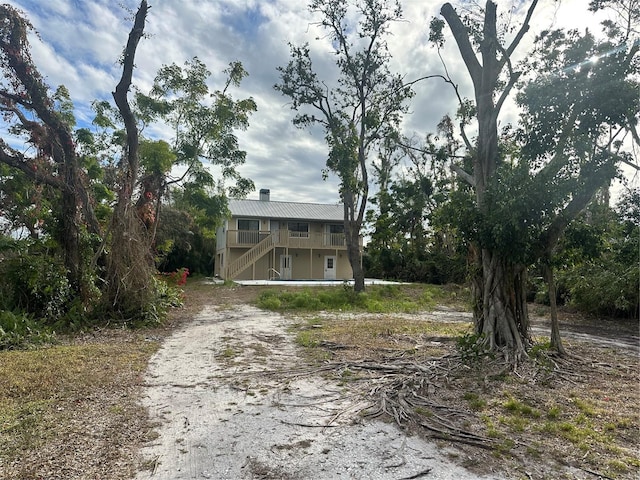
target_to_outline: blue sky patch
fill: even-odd
[[[222,22],[247,39],[252,39],[257,36],[257,32],[262,25],[269,22],[269,18],[261,13],[260,6],[257,6],[241,11],[236,10],[232,11],[225,11],[222,16]]]

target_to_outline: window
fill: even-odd
[[[291,237],[309,237],[309,224],[302,222],[288,222],[288,228]]]
[[[238,231],[238,243],[243,244],[255,244],[260,241],[259,236],[259,220],[255,219],[237,219]]]
[[[253,219],[238,219],[238,230],[251,231],[258,231],[259,229],[259,220]]]
[[[329,227],[329,233],[332,234],[343,234],[344,232],[344,224],[330,224]]]
[[[341,246],[345,245],[344,224],[329,224],[327,228],[328,234],[325,239],[325,245],[334,246]]]

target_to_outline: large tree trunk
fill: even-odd
[[[491,350],[503,349],[508,355],[513,354],[515,362],[526,354],[526,349],[531,344],[530,328],[526,298],[527,268],[523,265],[515,264],[496,252],[492,252],[486,249],[472,249],[473,272],[472,281],[472,290],[475,333],[480,336],[483,344]]]
[[[345,239],[347,248],[347,255],[351,266],[354,279],[354,292],[359,293],[365,291],[364,273],[361,262],[360,241],[360,233],[362,222],[361,216],[355,216],[355,195],[349,191],[343,193]]]
[[[143,33],[148,8],[146,0],[142,0],[125,50],[122,76],[113,95],[114,99],[123,118],[127,134],[126,157],[123,162],[123,169],[120,189],[118,193],[118,201],[114,209],[112,223],[111,246],[107,264],[107,279],[105,300],[110,309],[127,317],[139,315],[145,310],[153,295],[153,274],[155,270],[150,252],[150,242],[147,230],[134,205],[132,198],[137,185],[139,165],[139,136],[135,118],[128,103],[127,94],[131,85],[136,48]]]
[[[347,229],[350,231],[345,233],[347,240],[347,253],[350,264],[351,265],[354,279],[354,292],[361,292],[365,291],[364,273],[361,262],[361,258],[362,258],[359,245],[359,229],[354,227]]]
[[[485,213],[491,211],[491,205],[486,196],[486,191],[497,169],[500,159],[497,122],[501,108],[520,74],[511,70],[510,57],[529,28],[529,23],[538,0],[533,0],[524,22],[509,46],[502,47],[497,30],[497,4],[488,0],[485,7],[482,37],[478,44],[482,62],[477,57],[467,28],[451,4],[447,3],[442,6],[441,13],[451,30],[473,84],[477,111],[478,133],[476,148],[472,158],[474,171],[460,174],[474,188],[478,212]],[[514,263],[504,255],[485,246],[481,247],[471,246],[474,267],[472,285],[476,333],[482,336],[482,340],[487,347],[493,350],[500,349],[515,360],[526,354],[526,348],[530,342],[529,323],[526,299],[526,266]],[[506,66],[509,76],[506,82],[498,82]]]

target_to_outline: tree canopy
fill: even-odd
[[[397,134],[402,114],[407,112],[407,101],[413,94],[411,87],[404,85],[401,74],[392,74],[389,67],[390,55],[385,38],[392,23],[401,20],[401,7],[398,1],[374,0],[363,2],[346,2],[335,0],[312,0],[309,5],[310,11],[320,16],[319,25],[328,34],[335,52],[339,74],[335,84],[319,75],[313,65],[308,45],[298,46],[291,45],[291,60],[286,67],[279,67],[281,82],[274,87],[291,100],[291,109],[298,111],[293,123],[302,128],[315,124],[323,127],[328,148],[327,171],[335,173],[339,179],[340,197],[344,205],[344,226],[349,260],[354,274],[354,290],[359,292],[364,290],[364,274],[362,270],[359,239],[368,201],[371,154],[383,144],[383,139]],[[354,11],[357,19],[353,22],[350,16]]]
[[[143,0],[138,7],[121,61],[122,75],[112,94],[115,106],[105,100],[94,102],[95,118],[92,125],[77,129],[71,94],[63,85],[52,93],[31,59],[27,34],[33,27],[19,10],[7,5],[0,6],[3,23],[0,32],[0,66],[5,74],[0,88],[0,103],[4,124],[10,134],[28,146],[25,150],[0,138],[0,202],[9,234],[24,227],[33,241],[15,249],[13,240],[6,243],[9,261],[1,266],[16,285],[30,284],[26,290],[7,286],[8,295],[0,303],[2,309],[22,308],[36,314],[54,304],[60,325],[79,313],[131,322],[159,319],[166,306],[166,292],[156,279],[158,248],[156,238],[163,199],[179,187],[185,191],[175,191],[190,222],[199,222],[206,231],[221,221],[226,212],[226,194],[241,195],[254,188],[251,181],[240,176],[236,168],[244,162],[246,153],[240,149],[234,131],[245,129],[256,104],[251,98],[235,101],[229,93],[247,74],[240,62],[233,62],[226,72],[228,79],[221,90],[209,93],[207,81],[209,73],[203,63],[195,58],[183,69],[174,65],[161,68],[150,95],[130,95],[135,81],[135,58],[139,42],[143,39],[149,5]],[[49,277],[13,270],[29,255],[36,257],[35,272],[39,261],[52,266],[41,271],[57,271],[66,281],[52,297]],[[166,121],[174,128],[174,139],[145,138],[142,130],[153,121]],[[220,177],[216,178],[203,167],[204,163],[219,167]],[[185,172],[174,179],[175,168],[185,164]],[[164,248],[172,244],[164,228]],[[28,301],[29,296],[48,300]],[[234,184],[225,186],[224,180],[232,180]]]
[[[411,281],[462,281],[465,261],[472,292],[477,343],[518,361],[532,344],[526,300],[535,294],[551,304],[569,298],[593,310],[627,314],[637,311],[638,295],[614,280],[622,279],[635,286],[638,276],[626,268],[635,261],[633,208],[636,192],[629,189],[614,208],[608,188],[623,164],[636,169],[640,102],[638,19],[637,0],[592,0],[588,8],[612,12],[601,29],[549,29],[529,38],[539,0],[522,3],[519,25],[503,25],[496,2],[460,8],[446,2],[430,25],[430,37],[445,67],[453,58],[442,57],[444,42],[454,41],[472,90],[469,99],[450,75],[425,71],[421,80],[443,78],[459,106],[444,116],[434,131],[405,138],[415,83],[396,70],[389,40],[393,28],[415,28],[404,20],[400,0],[310,0],[308,7],[321,37],[301,45],[290,44],[288,64],[278,67],[276,90],[289,100],[295,127],[322,132],[326,154],[324,176],[336,175],[344,211],[344,234],[357,292],[364,290],[364,272]],[[249,156],[240,146],[239,133],[247,129],[258,104],[252,97],[237,95],[248,73],[240,61],[230,61],[217,88],[212,86],[212,74],[199,57],[161,66],[147,92],[136,87],[136,58],[139,42],[154,41],[144,35],[150,5],[142,0],[136,13],[121,60],[121,76],[111,97],[93,101],[93,122],[75,120],[74,92],[63,86],[51,90],[31,57],[28,35],[34,29],[22,12],[8,5],[0,5],[0,69],[0,108],[4,130],[0,145],[0,271],[8,281],[0,281],[0,309],[21,310],[51,319],[83,315],[132,321],[154,318],[169,295],[156,276],[158,268],[211,271],[216,228],[227,215],[227,198],[243,196],[254,189],[254,181],[241,174]],[[319,44],[333,52],[330,68],[320,64],[313,50]],[[586,290],[597,287],[606,304],[590,304]],[[508,101],[515,115],[513,124],[504,123],[503,110]],[[365,259],[361,258],[361,234],[369,235]],[[533,41],[533,48],[524,53],[524,39]],[[551,343],[562,353],[558,334]],[[526,62],[516,63],[516,55],[526,56]],[[29,240],[15,240],[21,230]]]

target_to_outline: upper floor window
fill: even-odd
[[[330,224],[329,227],[329,233],[332,234],[340,234],[344,233],[344,224]]]
[[[260,241],[259,226],[260,222],[256,219],[238,219],[237,222],[238,227],[237,238],[238,243],[243,244],[256,244]]]
[[[258,231],[259,229],[259,220],[253,219],[239,219],[237,220],[238,230],[249,231]]]
[[[288,229],[290,233],[290,236],[299,237],[308,237],[309,231],[309,224],[305,222],[288,222]]]
[[[345,244],[344,231],[344,224],[329,224],[326,228],[325,232],[329,233],[325,237],[325,245],[336,246],[342,246]]]

